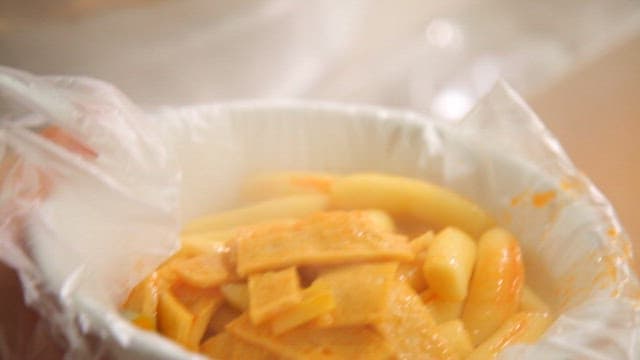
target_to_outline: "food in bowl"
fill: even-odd
[[[156,331],[190,349],[217,359],[307,359],[389,358],[491,359],[509,344],[535,341],[553,320],[549,308],[525,283],[525,271],[518,242],[509,231],[498,226],[486,212],[474,203],[447,189],[424,181],[382,174],[335,175],[331,174],[289,172],[262,175],[249,179],[245,187],[245,196],[252,203],[240,208],[195,219],[185,225],[181,236],[182,248],[133,289],[121,310],[138,326],[151,331]]]

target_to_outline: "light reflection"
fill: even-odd
[[[430,110],[433,114],[444,119],[453,120],[461,118],[464,115],[470,110],[473,104],[473,98],[466,93],[458,89],[452,88],[450,89],[446,89],[437,94],[432,102]]]
[[[462,34],[458,26],[449,20],[445,19],[433,19],[427,26],[425,33],[427,40],[431,45],[442,48],[447,47],[458,47],[462,41]]]

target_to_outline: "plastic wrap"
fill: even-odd
[[[1,141],[6,153],[16,153],[31,173],[51,179],[46,196],[24,197],[23,193],[39,193],[37,181],[24,181],[22,190],[3,183],[1,209],[5,215],[0,234],[1,257],[20,272],[28,301],[38,308],[66,335],[70,355],[85,358],[107,350],[119,358],[179,359],[197,357],[160,336],[136,329],[116,311],[128,289],[176,248],[178,223],[196,216],[236,205],[238,187],[244,177],[257,172],[279,170],[321,170],[335,172],[378,171],[425,179],[447,186],[479,203],[519,237],[523,248],[529,283],[560,315],[538,344],[511,346],[500,356],[507,359],[546,358],[637,359],[640,325],[637,278],[630,268],[630,244],[606,198],[569,161],[559,145],[517,95],[504,84],[498,85],[466,118],[457,123],[440,123],[418,114],[371,107],[299,102],[236,103],[184,108],[163,108],[143,115],[113,89],[101,83],[84,79],[24,79],[32,91],[46,85],[46,99],[63,99],[72,112],[50,118],[41,115],[45,102],[27,103],[34,112],[3,119]],[[42,139],[32,131],[35,119],[46,119],[59,125],[96,152],[97,157],[87,160]],[[5,90],[8,76],[6,70],[0,79]]]
[[[36,78],[27,74],[0,67],[0,88],[5,105],[0,126],[0,150],[2,154],[2,184],[0,188],[0,258],[18,271],[23,285],[25,300],[64,333],[70,355],[79,358],[99,350],[83,336],[95,321],[89,321],[76,302],[80,299],[87,299],[112,306],[139,280],[144,270],[154,267],[176,247],[179,170],[171,152],[164,144],[160,133],[150,120],[112,86],[95,80],[80,78]]]
[[[361,102],[415,109],[440,117],[458,119],[502,76],[522,94],[531,95],[550,85],[559,77],[640,32],[640,2],[632,0],[572,0],[537,2],[522,0],[449,0],[445,1],[345,0],[250,0],[241,2],[230,0],[66,0],[53,5],[48,1],[15,1],[0,2],[0,63],[42,73],[88,74],[112,82],[137,102],[154,105],[179,105],[258,97],[299,97],[337,101]]]

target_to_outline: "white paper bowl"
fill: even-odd
[[[163,110],[155,114],[169,141],[178,152],[183,171],[182,214],[184,219],[229,207],[236,201],[236,191],[242,179],[250,173],[273,170],[317,170],[343,173],[370,171],[389,173],[424,179],[446,186],[480,204],[519,237],[524,251],[528,283],[555,307],[568,311],[544,337],[541,345],[535,348],[521,348],[520,356],[582,354],[599,339],[611,340],[609,330],[628,343],[636,341],[628,326],[618,324],[620,314],[635,314],[624,301],[609,297],[629,275],[628,263],[617,263],[617,277],[604,281],[600,280],[608,265],[598,256],[618,250],[605,232],[610,220],[601,205],[595,204],[592,192],[578,193],[562,189],[561,180],[549,172],[549,164],[534,165],[518,153],[506,152],[498,147],[489,134],[462,124],[457,127],[439,124],[418,114],[367,107],[311,103],[238,104]],[[194,355],[158,335],[137,330],[117,314],[117,299],[95,298],[95,292],[83,291],[83,273],[91,273],[92,263],[76,273],[75,286],[62,297],[77,314],[84,327],[106,339],[111,349],[119,358],[184,359]],[[43,229],[34,229],[34,249],[49,282],[61,288],[69,284],[69,270],[59,270],[64,260],[64,249],[52,253],[52,240],[37,236]],[[533,206],[526,196],[548,190],[556,191],[555,199],[543,207]],[[48,200],[44,207],[48,212],[62,214],[69,210],[63,195]],[[67,242],[82,247],[89,241],[85,238],[67,238]],[[625,343],[605,354],[619,355]],[[91,284],[109,291],[113,284]],[[56,229],[60,238],[64,238],[66,229]],[[548,158],[549,163],[557,162],[559,158]],[[514,204],[517,197],[524,199],[520,204]]]

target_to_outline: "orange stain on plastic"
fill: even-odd
[[[88,160],[94,159],[99,155],[93,149],[72,136],[72,135],[56,126],[48,126],[40,131],[40,135],[46,138],[70,151],[79,155]]]
[[[611,255],[606,255],[601,258],[601,261],[605,267],[605,268],[601,274],[604,281],[603,285],[610,285],[614,284],[619,281],[619,269],[618,267],[619,263],[622,259],[618,255],[610,254]],[[618,285],[612,290],[611,295],[613,297],[620,297],[620,289]],[[604,289],[606,286],[603,286]]]
[[[559,184],[560,188],[566,191],[574,190],[579,188],[580,186],[581,188],[581,184],[577,179],[573,178],[565,178],[561,180]]]
[[[600,289],[606,288],[617,281],[619,274],[618,264],[620,257],[614,254],[600,256],[596,261],[604,266],[603,270],[596,275],[594,279],[594,284],[598,284]],[[613,297],[617,297],[620,293],[614,290]]]
[[[511,206],[516,206],[520,205],[528,194],[527,192],[523,192],[523,193],[517,195],[511,198]]]
[[[617,263],[618,257],[616,256],[610,255],[606,255],[602,257],[603,262],[606,267],[606,272],[609,276],[612,281],[615,281],[618,277],[618,268]]]
[[[508,225],[508,224],[512,223],[513,219],[513,215],[507,210],[505,209],[499,214],[498,218],[500,223],[504,225]]]
[[[617,288],[612,291],[611,296],[612,297],[616,298],[620,296],[621,294],[620,290]]]
[[[523,192],[511,198],[510,205],[513,207],[520,205],[526,200],[530,199],[533,206],[538,208],[546,206],[550,203],[555,199],[557,195],[555,190],[549,190],[545,191],[539,192],[532,194],[528,191]]]
[[[532,203],[535,207],[543,207],[547,205],[553,201],[556,197],[556,193],[553,189],[548,191],[540,192],[533,194],[531,199]]]

